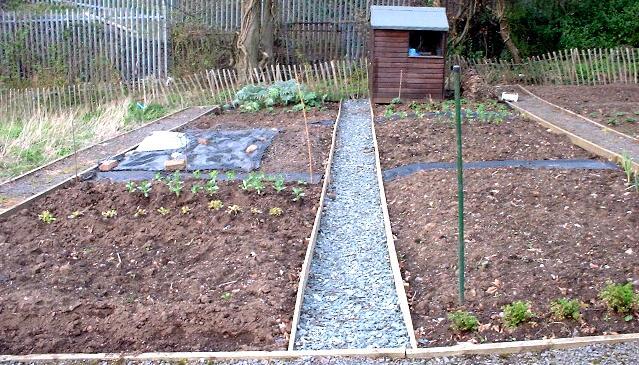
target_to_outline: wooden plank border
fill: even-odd
[[[384,225],[389,258],[390,263],[399,304],[403,319],[407,329],[411,347],[417,349],[417,341],[415,335],[409,306],[404,286],[404,282],[402,277],[391,227],[383,179],[378,145],[375,127],[375,118],[372,99],[369,99],[371,124],[373,139],[377,178],[381,204],[384,220]]]
[[[512,354],[524,352],[538,352],[546,350],[557,350],[575,348],[598,344],[613,344],[625,342],[632,342],[639,341],[639,333],[632,334],[610,335],[538,340],[520,341],[497,343],[475,344],[463,344],[447,347],[428,348],[416,349],[408,349],[406,356],[410,359],[422,359],[447,356],[486,355],[499,354]]]
[[[296,297],[296,302],[292,320],[288,346],[288,351],[293,351],[295,346],[295,340],[301,312],[306,285],[309,277],[313,254],[317,239],[327,190],[331,179],[331,170],[336,141],[337,132],[341,115],[343,101],[340,101],[337,116],[333,127],[332,140],[329,152],[327,163],[325,168],[324,179],[318,207],[306,252],[305,259],[301,268],[300,275]]]
[[[543,102],[563,111],[584,120],[601,128],[621,136],[635,141],[639,143],[639,139],[618,131],[607,126],[590,119],[585,116],[562,107],[547,100],[542,98],[523,86],[524,85],[518,85],[520,89],[521,89],[526,93],[531,96]]]
[[[595,143],[581,137],[558,126],[520,107],[514,103],[506,101],[509,106],[523,114],[530,119],[536,121],[543,126],[558,134],[563,134],[567,136],[572,143],[592,153],[605,158],[616,163],[620,163],[623,158],[621,154],[609,150]],[[635,171],[639,172],[639,161],[632,161],[632,164]]]
[[[61,188],[65,187],[76,179],[76,177],[83,178],[97,168],[98,164],[97,163],[77,174],[77,176],[72,176],[44,191],[32,196],[21,202],[10,207],[6,210],[0,213],[0,218],[7,218],[19,211],[28,207],[35,202],[45,196]],[[210,108],[203,108],[202,112],[177,126],[176,126],[168,130],[172,131],[178,129],[204,116],[209,114],[216,109],[212,107]],[[166,118],[173,117],[178,113],[187,109],[183,109],[174,113],[173,113],[135,129],[118,135],[100,143],[104,143],[153,124]],[[122,150],[113,156],[112,157],[121,156],[138,146],[134,145]],[[40,170],[61,159],[55,161],[34,170],[26,174],[27,175]],[[95,146],[95,144],[78,151],[79,152]],[[70,155],[60,159],[73,157]],[[18,177],[11,180],[12,181],[22,177]]]

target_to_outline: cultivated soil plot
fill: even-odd
[[[575,146],[565,137],[548,132],[537,124],[514,115],[510,114],[493,121],[485,121],[465,119],[462,130],[464,142],[464,161],[482,161],[516,159],[581,159],[594,157],[584,150]],[[455,128],[452,119],[445,117],[427,117],[419,118],[409,113],[407,117],[400,119],[396,117],[389,119],[383,117],[385,107],[377,105],[375,110],[376,120],[375,126],[379,145],[382,170],[417,162],[454,162],[456,157]]]
[[[639,85],[615,84],[617,85],[593,86],[531,86],[530,90],[537,95],[548,101],[584,116],[595,121],[636,138],[639,138]]]
[[[626,189],[624,172],[615,170],[575,170],[490,169],[465,171],[466,182],[467,306],[459,309],[457,299],[457,208],[456,175],[454,171],[421,172],[385,183],[392,227],[405,281],[409,283],[408,292],[415,330],[422,346],[450,345],[460,341],[502,341],[639,331],[636,313],[619,314],[608,312],[598,295],[608,282],[623,283],[629,280],[639,285],[639,237],[636,232],[639,222],[639,193]],[[465,127],[465,160],[515,159],[582,158],[590,156],[560,136],[548,133],[533,123],[516,121]],[[400,139],[376,125],[383,160],[388,167],[424,160],[452,160],[454,156],[454,136],[452,127],[437,135],[432,131],[442,127],[423,120],[419,130],[425,132],[421,137]],[[514,329],[505,327],[501,318],[502,307],[517,300],[529,301],[536,317]],[[584,302],[581,320],[555,320],[550,313],[550,301],[565,297],[578,299]],[[468,310],[477,316],[481,324],[477,333],[460,335],[451,330],[448,315],[458,309]],[[430,144],[438,145],[439,155],[427,149]],[[409,152],[393,154],[392,149]]]
[[[208,174],[203,173],[200,181],[186,181],[178,198],[167,182],[154,181],[148,199],[141,191],[129,192],[124,183],[82,182],[55,192],[9,218],[0,218],[0,354],[139,351],[217,351],[286,349],[294,307],[299,274],[317,208],[321,184],[287,183],[283,191],[277,191],[278,182],[264,178],[262,192],[241,190],[241,181],[212,183]],[[243,114],[229,113],[195,122],[200,127],[242,127],[271,125],[282,129],[265,155],[264,168],[272,172],[307,171],[307,150],[297,128],[304,128],[300,113],[276,113],[270,114]],[[327,126],[311,126],[317,167],[322,166],[329,152],[321,149],[330,144],[331,123]],[[333,108],[325,112],[312,112],[312,120],[334,120],[335,112]],[[38,216],[47,210],[57,219],[47,224]],[[191,189],[194,184],[207,188],[194,193]]]

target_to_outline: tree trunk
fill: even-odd
[[[506,15],[506,0],[496,0],[495,14],[499,22],[501,38],[513,57],[513,60],[517,63],[521,63],[521,58],[520,53],[517,47],[513,41],[511,35],[511,30]]]
[[[259,66],[263,66],[270,61],[274,59],[274,50],[275,28],[274,22],[276,15],[275,2],[272,0],[263,0],[264,15],[262,20],[261,35],[262,59]]]
[[[237,54],[236,69],[238,73],[238,78],[240,83],[248,83],[250,80],[250,76],[253,69],[258,67],[259,58],[260,36],[260,14],[261,0],[242,0],[241,7],[241,26],[237,41]]]

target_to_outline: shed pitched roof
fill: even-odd
[[[418,30],[439,31],[448,32],[449,26],[446,14],[446,9],[441,7],[417,7],[395,6],[371,6],[371,28],[376,29],[409,30]]]

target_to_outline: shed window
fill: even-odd
[[[409,56],[443,56],[443,33],[434,31],[409,31]]]

